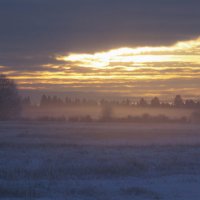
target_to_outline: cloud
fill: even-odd
[[[153,63],[160,62],[164,63],[169,62],[180,62],[184,63],[191,62],[199,64],[200,62],[200,38],[188,41],[178,42],[173,45],[169,46],[165,46],[151,47],[151,46],[132,48],[127,48],[127,47],[115,49],[103,52],[97,52],[92,54],[82,53],[81,54],[75,53],[71,53],[65,56],[56,56],[56,60],[60,61],[64,61],[78,64],[84,67],[101,68],[105,68],[105,67],[109,68],[113,66],[112,62],[116,65],[121,65],[132,64],[132,65],[136,64]]]
[[[1,15],[0,22],[1,26],[0,37],[1,48],[3,52],[17,52],[34,54],[41,53],[80,51],[96,51],[124,46],[147,45],[169,44],[179,40],[191,38],[197,36],[200,31],[199,21],[200,17],[199,9],[200,3],[195,0],[162,1],[156,0],[149,1],[149,0],[87,0],[83,1],[77,0],[22,0],[17,1],[9,0],[0,0],[0,9]]]
[[[200,2],[195,0],[170,0],[166,1],[154,0],[76,0],[0,0],[0,42],[1,46],[0,51],[0,73],[5,73],[17,81],[21,89],[38,89],[60,91],[76,91],[93,92],[98,91],[125,94],[135,95],[161,93],[171,94],[179,90],[189,94],[199,90],[200,39],[195,39],[200,33]]]
[[[97,52],[92,54],[86,53],[76,53],[65,55],[58,55],[49,59],[49,63],[37,66],[21,67],[20,70],[14,70],[14,68],[2,66],[1,71],[17,81],[21,89],[26,90],[40,90],[53,91],[84,92],[115,93],[119,93],[122,95],[144,95],[173,94],[179,92],[184,92],[185,95],[195,96],[199,90],[200,68],[200,52],[198,51],[200,46],[200,38],[189,40],[190,41],[176,42],[175,44],[167,46],[150,46],[131,48],[122,48],[101,52]]]

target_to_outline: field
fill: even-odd
[[[200,200],[200,125],[190,124],[145,124],[113,123],[93,123],[25,122],[0,122],[0,199],[7,200],[27,199],[48,200],[130,200]]]

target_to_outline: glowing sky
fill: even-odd
[[[0,33],[0,72],[6,74],[17,82],[21,91],[61,92],[66,93],[76,93],[95,94],[93,93],[126,96],[139,96],[172,95],[179,94],[191,96],[199,96],[200,86],[200,14],[199,10],[200,1],[194,0],[169,0],[165,1],[156,0],[53,0],[0,0],[0,22],[1,26]]]
[[[102,68],[110,68],[118,66],[123,67],[127,70],[133,70],[135,65],[151,63],[179,62],[183,63],[190,62],[198,64],[200,63],[199,51],[200,43],[200,37],[195,40],[188,41],[182,42],[178,42],[172,46],[148,47],[149,46],[144,47],[132,48],[124,48],[114,49],[109,51],[103,52],[99,52],[92,54],[70,54],[66,56],[57,56],[57,60],[65,61],[67,62],[76,63],[83,67]]]
[[[27,89],[31,90],[35,89],[68,91],[72,91],[112,93],[120,93],[121,95],[136,96],[168,95],[172,94],[180,93],[185,95],[194,96],[198,95],[200,88],[200,38],[187,41],[181,41],[169,46],[140,47],[134,48],[126,47],[114,49],[106,51],[89,54],[85,53],[70,53],[66,55],[54,55],[54,59],[63,62],[58,64],[50,63],[43,64],[43,71],[24,71],[19,72],[12,70],[7,70],[6,67],[2,66],[0,68],[6,74],[17,81],[21,89]]]

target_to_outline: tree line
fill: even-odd
[[[141,107],[165,108],[200,108],[200,101],[196,101],[192,99],[188,99],[184,100],[183,99],[180,95],[176,95],[172,102],[163,102],[157,97],[152,98],[149,102],[143,98],[141,98],[137,101],[131,100],[132,99],[118,100],[108,100],[104,99],[98,100],[94,100],[82,98],[74,98],[66,97],[63,101],[63,99],[57,96],[54,96],[42,95],[38,106],[39,107],[45,108],[50,107],[57,107],[70,106],[75,105],[73,106],[89,105],[94,106],[94,105],[98,106],[105,105],[120,106]],[[28,96],[21,99],[21,102],[23,106],[33,106],[31,100],[32,99]]]
[[[73,99],[67,96],[64,100],[56,96],[52,96],[42,95],[39,105],[36,106],[40,108],[52,107],[75,106],[85,105],[106,106],[106,105],[113,106],[147,107],[160,108],[185,108],[200,109],[200,101],[195,101],[191,99],[184,100],[180,95],[176,95],[172,103],[161,102],[159,98],[157,97],[152,98],[151,101],[148,101],[143,98],[136,102],[129,99],[123,100],[108,100],[102,99],[98,101],[96,100],[91,100],[83,98],[84,99],[77,98]],[[5,75],[0,75],[0,119],[14,119],[20,116],[21,112],[24,107],[34,107],[30,97],[20,97],[17,87],[13,80],[8,79]]]

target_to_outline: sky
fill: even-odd
[[[0,72],[15,80],[22,93],[35,95],[37,93],[56,93],[89,95],[134,96],[172,96],[178,93],[190,97],[199,97],[200,85],[200,1],[195,0],[74,0],[0,0]]]

